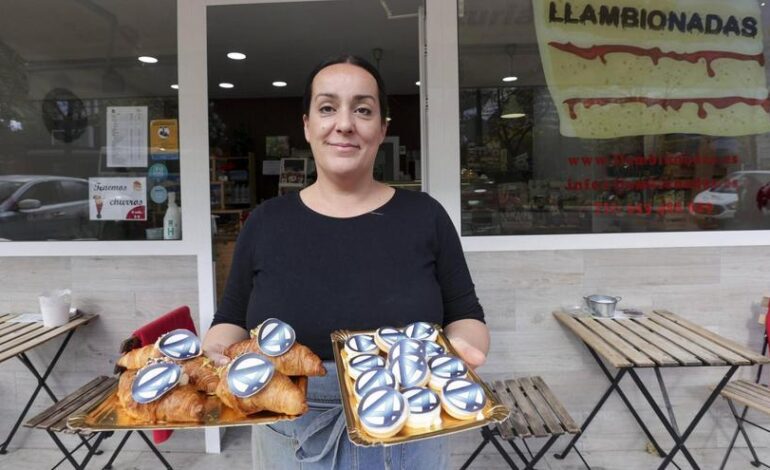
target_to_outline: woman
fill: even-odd
[[[324,359],[329,375],[310,379],[308,391],[309,412],[295,421],[254,428],[257,468],[289,468],[314,464],[321,468],[375,468],[383,466],[445,468],[447,455],[444,439],[434,439],[393,447],[357,448],[346,439],[329,333],[337,329],[372,329],[387,325],[402,326],[415,321],[439,322],[458,353],[473,368],[484,363],[490,339],[455,229],[443,208],[425,193],[396,190],[372,179],[376,153],[387,132],[387,106],[385,88],[377,69],[361,58],[345,56],[323,62],[310,75],[304,95],[304,133],[314,155],[318,181],[301,191],[270,200],[253,210],[239,237],[231,271],[221,303],[203,345],[207,355],[217,361],[227,361],[220,353],[225,346],[248,337],[247,331],[269,317],[279,318],[293,326],[299,340]]]

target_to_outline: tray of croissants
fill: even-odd
[[[307,411],[307,376],[325,376],[326,371],[320,358],[308,348],[298,342],[292,326],[272,317],[249,332],[250,338],[233,344],[223,351],[229,362],[219,366],[202,354],[201,340],[192,332],[185,329],[177,329],[160,336],[156,342],[127,352],[118,359],[117,364],[123,371],[114,390],[98,404],[69,418],[68,426],[73,429],[94,431],[105,430],[176,429],[215,426],[229,426],[273,423],[277,421],[294,419]]]
[[[400,328],[385,326],[375,330],[357,331],[340,330],[333,332],[331,336],[349,437],[353,443],[361,446],[394,445],[461,432],[504,421],[510,413],[475,372],[462,361],[439,326],[426,322],[416,322]]]

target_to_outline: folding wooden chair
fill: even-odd
[[[523,469],[535,469],[533,468],[562,434],[579,434],[580,429],[560,402],[541,378],[537,376],[494,382],[491,388],[500,401],[511,409],[511,415],[507,420],[492,427],[481,428],[482,442],[460,469],[465,470],[489,442],[493,445],[512,469],[519,468],[496,438],[501,438],[509,444],[524,465]],[[533,455],[525,441],[530,438],[547,438],[546,443]],[[515,439],[521,439],[527,451],[526,455],[516,444]],[[588,469],[590,468],[583,458],[578,451],[579,456]]]
[[[724,469],[735,444],[739,433],[743,436],[753,457],[751,464],[756,467],[763,466],[770,468],[770,464],[761,462],[743,424],[748,424],[770,433],[770,430],[746,418],[749,409],[762,413],[770,416],[770,390],[766,384],[760,384],[764,365],[760,364],[758,368],[754,382],[740,380],[729,383],[723,390],[721,394],[726,400],[733,416],[736,421],[736,428],[719,469]],[[759,324],[764,326],[764,333],[762,351],[762,355],[766,355],[768,348],[768,339],[770,335],[770,325],[767,320],[770,315],[770,298],[764,297],[761,305],[769,309],[766,314],[759,317]],[[735,404],[743,405],[743,410],[738,414]]]

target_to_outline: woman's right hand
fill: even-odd
[[[250,338],[248,332],[243,328],[236,325],[224,323],[220,323],[211,327],[206,334],[202,343],[202,347],[204,355],[212,360],[218,366],[223,366],[229,363],[230,359],[224,353],[227,347],[242,340]]]
[[[211,360],[215,365],[219,367],[227,365],[231,361],[228,357],[223,354],[226,348],[224,345],[218,343],[216,344],[207,345],[203,350],[203,354]]]

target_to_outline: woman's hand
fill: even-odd
[[[203,350],[203,354],[211,360],[212,360],[215,365],[219,367],[227,365],[231,361],[228,357],[223,354],[226,348],[224,345],[218,343],[216,344],[207,345]]]
[[[220,323],[211,327],[207,332],[202,343],[202,347],[204,355],[212,360],[218,366],[223,366],[230,362],[230,359],[223,354],[228,346],[244,339],[249,339],[249,334],[245,329],[236,325],[224,323]]]
[[[450,342],[460,358],[472,369],[474,370],[484,364],[486,360],[486,354],[470,344],[464,339],[461,337],[449,337]]]
[[[470,367],[474,369],[484,364],[486,360],[486,355],[489,349],[489,333],[486,324],[478,320],[472,319],[464,319],[455,321],[445,326],[444,331],[451,344],[463,361]]]

